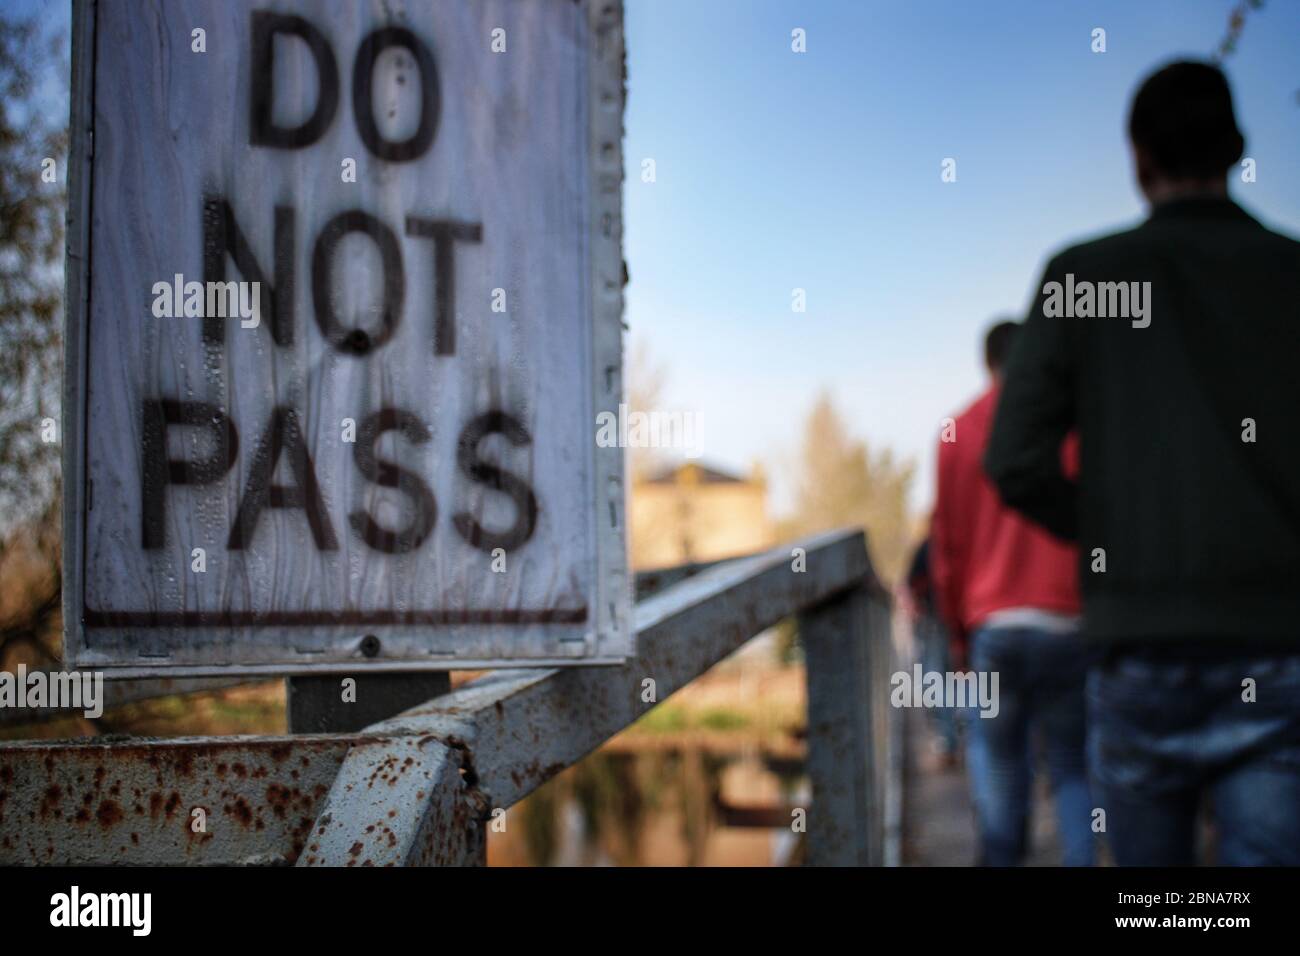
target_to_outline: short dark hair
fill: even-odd
[[[1015,338],[1020,328],[1019,323],[1013,321],[1006,320],[995,323],[985,335],[984,349],[985,361],[989,370],[996,373],[1002,369],[1009,355]]]
[[[1134,145],[1143,149],[1161,173],[1173,179],[1195,178],[1204,179],[1221,175],[1241,158],[1245,142],[1236,122],[1230,89],[1224,73],[1213,64],[1191,61],[1176,61],[1158,70],[1144,81],[1134,97],[1129,114],[1128,131]]]

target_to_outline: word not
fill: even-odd
[[[1151,293],[1151,282],[1108,282],[1096,283],[1086,280],[1075,283],[1074,273],[1067,273],[1065,284],[1051,280],[1043,286],[1043,313],[1046,317],[1087,318],[1131,318],[1133,328],[1145,328],[1150,325]]]
[[[0,670],[0,707],[47,709],[82,709],[85,718],[99,718],[103,712],[103,684],[104,676],[102,672],[72,672],[68,671],[48,672],[41,670],[28,671],[26,664],[18,664],[16,674]]]
[[[80,893],[78,886],[73,885],[69,893],[56,893],[51,898],[52,910],[49,923],[56,927],[109,927],[130,926],[137,937],[148,936],[151,931],[151,893]]]
[[[315,321],[323,337],[342,353],[362,357],[385,345],[395,334],[403,317],[407,290],[404,256],[396,229],[362,209],[344,209],[326,222],[312,243],[307,269]],[[275,205],[272,218],[274,241],[273,267],[268,271],[257,257],[228,197],[216,193],[203,195],[201,217],[205,253],[204,276],[208,284],[225,283],[227,258],[259,289],[259,315],[268,315],[273,343],[280,348],[294,345],[299,278],[297,212],[292,205]],[[429,240],[434,268],[432,307],[435,355],[455,356],[456,252],[459,243],[481,243],[482,223],[407,215],[403,233],[414,240]],[[344,239],[354,235],[370,241],[380,256],[381,325],[378,329],[348,328],[338,314],[332,295],[339,248]],[[204,339],[210,344],[221,344],[225,333],[221,322],[209,321],[204,323]]]
[[[981,718],[995,718],[1000,710],[998,696],[999,672],[924,672],[919,662],[914,665],[914,672],[900,671],[891,676],[891,705],[895,707],[947,708],[978,708]]]
[[[699,416],[693,412],[630,411],[628,404],[622,403],[618,406],[618,414],[605,410],[596,415],[597,432],[596,439],[597,447],[646,448],[681,448],[686,450],[687,457],[699,457]]]
[[[155,297],[152,306],[152,314],[158,318],[176,318],[180,317],[215,318],[240,317],[242,328],[257,328],[260,324],[261,282],[210,281],[203,283],[196,281],[185,282],[182,274],[176,273],[171,285],[162,280],[154,284],[152,290]]]

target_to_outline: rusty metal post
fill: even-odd
[[[877,723],[874,739],[880,743],[874,765],[879,781],[879,792],[883,810],[879,833],[883,843],[880,863],[884,866],[900,866],[902,862],[902,834],[903,828],[905,729],[902,712],[893,706],[890,697],[892,677],[900,668],[890,603],[883,600],[872,600],[870,604],[868,629],[870,646],[876,653],[872,660],[871,676]]]
[[[870,598],[865,582],[803,612],[797,617],[806,661],[808,709],[808,770],[813,800],[807,816],[808,864],[824,866],[878,865],[882,861],[881,840],[874,835],[883,812],[873,771],[876,755],[872,729],[871,668],[868,621]]]
[[[464,747],[428,735],[382,739],[357,745],[347,756],[296,864],[300,866],[477,866],[486,865],[486,808],[483,796],[474,789],[475,774]]]

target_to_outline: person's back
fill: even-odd
[[[1076,548],[1059,540],[1000,501],[996,489],[983,473],[981,461],[987,442],[1000,389],[995,383],[952,420],[953,441],[940,441],[937,465],[942,492],[936,499],[936,512],[944,545],[937,556],[936,597],[946,605],[946,615],[953,619],[959,644],[987,618],[1010,607],[1031,607],[1073,617],[1079,614],[1079,589],[1074,567]],[[1063,448],[1067,473],[1074,474],[1075,443],[1067,441]],[[970,556],[961,560],[950,553],[960,547]],[[961,543],[948,540],[949,536],[965,538]],[[959,570],[953,566],[961,561],[967,565]]]
[[[1080,546],[1085,636],[1108,651],[1089,679],[1089,753],[1113,851],[1121,865],[1193,863],[1199,799],[1212,797],[1221,864],[1300,864],[1300,541],[1300,422],[1294,418],[1300,387],[1295,365],[1300,305],[1300,244],[1264,228],[1227,197],[1226,173],[1243,153],[1225,78],[1209,64],[1179,63],[1153,74],[1136,95],[1129,123],[1140,184],[1152,206],[1151,219],[1136,229],[1068,249],[1051,260],[1027,325],[1011,358],[984,466],[1006,502]],[[1081,468],[1077,484],[1064,477],[1051,451],[1067,430],[1078,427]]]
[[[1035,316],[1029,324],[1023,362],[1057,349],[1071,358],[1068,373],[1084,468],[1078,488],[1077,522],[1066,498],[1032,512],[1057,532],[1078,533],[1087,633],[1102,639],[1222,639],[1263,640],[1274,634],[1288,641],[1300,616],[1300,463],[1300,379],[1300,243],[1269,231],[1226,198],[1197,198],[1165,203],[1139,228],[1068,249],[1054,259],[1043,280],[1061,284],[1064,310],[1067,290],[1093,289],[1109,300],[1109,283],[1138,283],[1144,317]],[[1036,475],[1015,472],[995,434],[988,458],[1008,503],[1034,508]],[[1014,355],[1008,373],[1015,391],[1003,414],[1010,421],[1046,413],[1036,394],[1022,394]]]
[[[1093,861],[1092,806],[1085,774],[1085,724],[1084,675],[1089,655],[1078,635],[1079,600],[1075,551],[1001,503],[981,467],[1007,353],[1019,332],[1016,322],[994,324],[985,339],[985,358],[992,384],[975,402],[945,425],[938,448],[936,501],[931,527],[933,546],[931,560],[936,598],[960,654],[976,672],[998,675],[997,707],[970,717],[967,749],[969,774],[979,833],[980,862],[990,865],[1016,865],[1027,854],[1034,764],[1032,736],[1039,736],[1051,780],[1063,860],[1068,865],[1088,865]],[[1057,440],[1057,460],[1069,464],[1073,445]]]

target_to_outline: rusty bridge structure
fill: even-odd
[[[795,615],[807,663],[807,773],[811,787],[804,860],[813,865],[877,865],[898,863],[901,799],[896,783],[901,720],[888,701],[889,676],[894,667],[889,598],[873,571],[861,530],[820,534],[758,555],[640,575],[635,610],[636,656],[622,665],[496,670],[356,732],[174,738],[102,737],[63,741],[0,742],[0,864],[396,866],[484,865],[487,830],[495,812],[508,808],[609,739],[757,634]],[[209,689],[236,681],[142,681],[115,687],[110,700]],[[645,679],[654,680],[654,701],[644,701]],[[197,808],[203,809],[204,827],[191,826]]]

